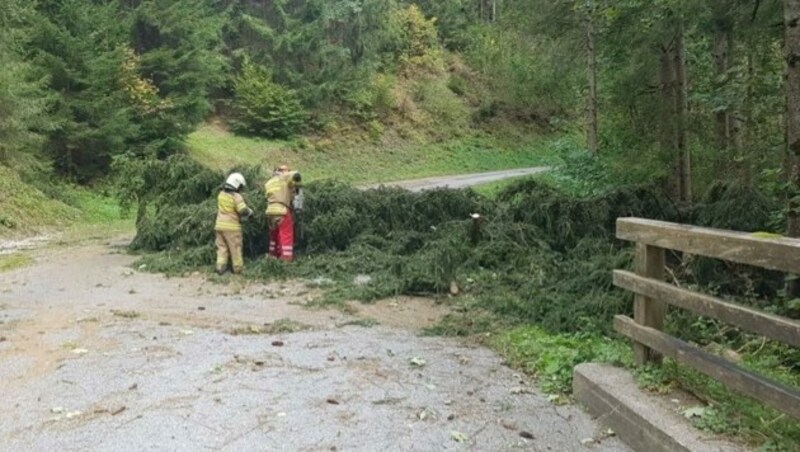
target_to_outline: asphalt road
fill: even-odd
[[[549,167],[532,167],[507,170],[446,176],[441,176],[419,179],[380,183],[366,186],[363,188],[376,188],[382,186],[404,188],[411,191],[419,191],[437,188],[461,188],[489,183],[509,178],[538,174],[545,171],[549,170]]]

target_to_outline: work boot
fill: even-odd
[[[216,268],[216,270],[215,270],[218,275],[222,275],[226,272],[226,268],[224,267],[220,267],[222,268]]]

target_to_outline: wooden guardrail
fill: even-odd
[[[615,270],[612,278],[616,286],[634,292],[634,319],[621,315],[615,316],[614,325],[616,330],[634,341],[635,361],[639,366],[649,361],[658,361],[662,355],[673,359],[713,378],[728,387],[800,419],[800,393],[797,388],[790,387],[761,376],[663,332],[663,325],[669,304],[697,314],[717,319],[795,347],[800,347],[800,322],[747,307],[695,292],[664,282],[665,252],[668,249],[786,272],[800,274],[800,240],[784,238],[765,238],[746,233],[706,228],[637,218],[618,218],[617,223],[617,238],[636,242],[635,272]]]

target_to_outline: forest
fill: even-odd
[[[353,299],[372,301],[399,294],[446,296],[455,282],[460,292],[457,311],[430,333],[449,335],[497,334],[492,346],[503,351],[512,364],[537,375],[550,393],[568,395],[573,364],[596,359],[630,365],[629,346],[612,331],[612,315],[630,312],[632,297],[611,286],[611,270],[631,266],[631,246],[614,239],[614,219],[631,215],[728,229],[800,237],[800,0],[3,0],[0,5],[0,234],[15,235],[96,215],[99,223],[126,213],[137,228],[131,249],[143,253],[141,266],[175,275],[213,264],[213,192],[233,168],[262,183],[271,167],[285,160],[309,176],[302,257],[292,267],[256,259],[265,252],[263,217],[245,226],[247,277],[256,280],[327,277],[332,281],[322,305]],[[766,450],[792,450],[800,441],[800,428],[778,413],[732,394],[709,379],[670,362],[638,373],[642,385],[655,391],[678,385],[698,395],[711,407],[694,421],[701,429],[735,435]],[[793,277],[713,260],[674,255],[669,262],[674,281],[794,319],[800,318],[800,286]],[[800,385],[800,353],[796,350],[696,316],[672,312],[667,327],[690,340],[788,384]],[[361,192],[350,184],[542,164],[552,167],[546,175],[477,190],[437,190],[416,195],[386,188]],[[461,241],[469,213],[478,211],[489,219],[478,242]],[[255,182],[245,195],[262,211],[263,199]],[[351,283],[360,273],[372,276],[370,285]]]

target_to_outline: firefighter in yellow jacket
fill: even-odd
[[[241,221],[252,215],[253,211],[249,208],[240,192],[246,185],[245,179],[241,173],[231,173],[217,196],[218,210],[215,226],[215,241],[217,249],[216,272],[222,275],[226,270],[229,256],[232,262],[232,272],[237,274],[242,271],[244,262],[242,253],[243,239]]]
[[[268,256],[287,261],[293,260],[294,233],[293,204],[296,191],[299,190],[301,179],[299,172],[290,170],[287,165],[281,165],[274,171],[273,176],[265,183],[265,194],[267,201],[267,214],[269,230],[269,247]]]

